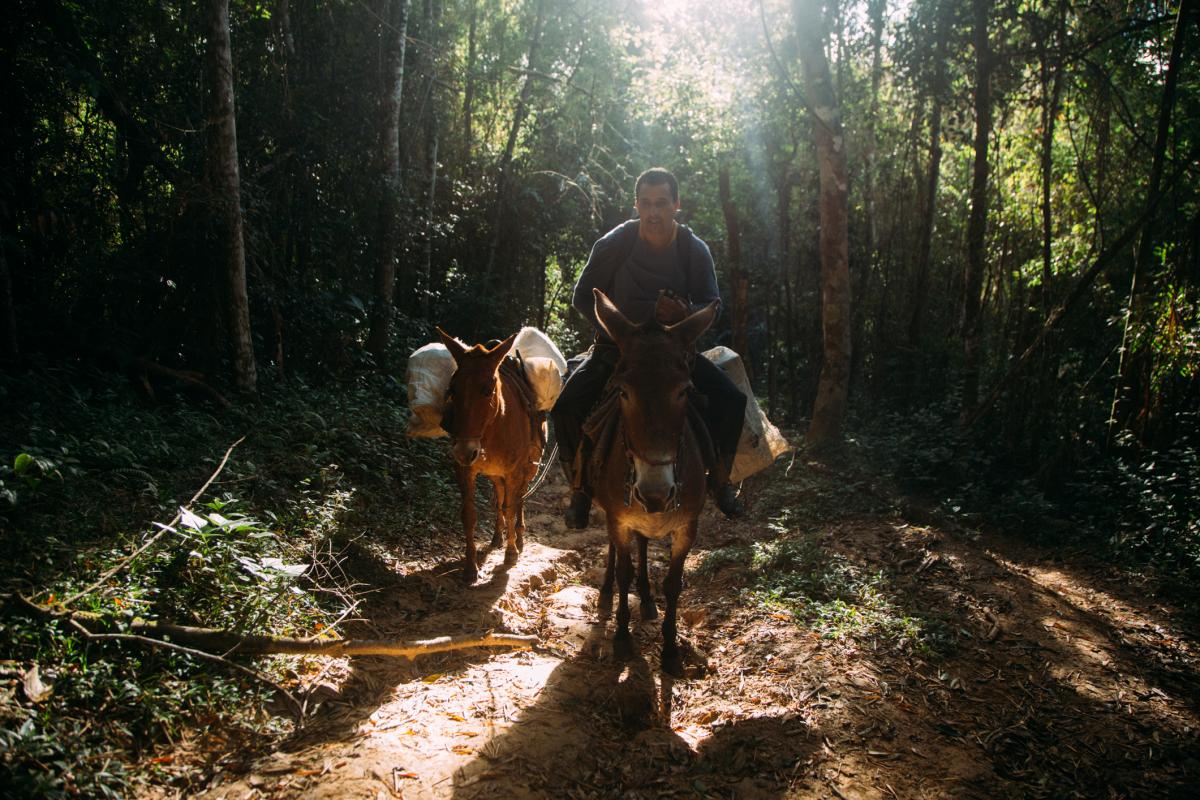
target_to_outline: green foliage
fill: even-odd
[[[0,541],[11,555],[0,568],[4,582],[56,603],[91,585],[154,535],[160,538],[130,564],[72,606],[122,625],[134,617],[253,633],[305,636],[320,631],[343,632],[337,625],[357,591],[338,563],[348,546],[383,557],[401,542],[413,557],[457,551],[458,537],[443,535],[457,516],[450,470],[439,443],[406,440],[402,390],[388,377],[364,378],[342,385],[316,387],[300,382],[270,386],[258,404],[220,418],[184,404],[140,407],[126,385],[102,373],[71,371],[0,379],[0,393],[19,397],[36,383],[40,397],[0,421],[0,442],[23,442],[0,452],[18,501],[0,508]],[[232,749],[266,747],[289,729],[291,723],[256,712],[267,698],[263,688],[215,665],[178,654],[116,643],[87,643],[67,627],[33,622],[11,606],[0,620],[0,657],[25,668],[36,664],[53,693],[39,705],[10,694],[1,704],[0,782],[47,796],[128,796],[132,782],[167,780],[147,761],[157,749],[184,736],[219,739]],[[250,431],[202,501],[185,507],[176,525],[165,527],[214,469],[230,437],[226,426]],[[285,659],[255,664],[282,683],[294,680]]]
[[[712,576],[732,567],[742,576],[743,596],[764,610],[787,614],[798,624],[831,639],[869,641],[892,647],[916,650],[928,655],[943,653],[953,645],[953,638],[935,610],[917,611],[906,609],[883,572],[868,572],[821,544],[815,535],[790,531],[777,522],[778,538],[772,541],[717,549],[706,553],[697,569],[700,575]]]

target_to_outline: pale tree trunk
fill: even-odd
[[[374,274],[374,293],[367,346],[377,365],[384,365],[391,331],[400,232],[401,190],[400,115],[403,84],[407,25],[410,0],[392,0],[388,23],[383,29],[383,35],[388,37],[386,83],[381,107],[380,151],[381,173],[381,197],[376,242],[377,250]]]
[[[524,78],[504,151],[499,164],[496,189],[491,221],[492,232],[484,272],[485,280],[490,281],[500,245],[501,231],[500,221],[505,200],[508,190],[509,175],[516,143],[521,127],[528,114],[529,103],[533,85],[533,74],[537,68],[537,57],[544,21],[545,0],[538,0],[526,58],[527,71]]]
[[[741,253],[740,227],[735,206],[732,199],[728,166],[722,165],[719,170],[719,196],[726,224],[727,238],[727,254],[729,261],[729,273],[732,293],[731,324],[733,350],[742,355],[749,373],[749,362],[747,348],[747,316],[749,276],[742,264]]]
[[[211,89],[210,126],[212,143],[210,169],[220,239],[221,263],[225,289],[224,308],[229,348],[232,357],[234,384],[240,392],[250,393],[256,390],[256,366],[251,338],[238,161],[228,0],[208,0],[208,17],[207,72]]]
[[[470,160],[472,143],[473,111],[475,80],[474,72],[477,55],[477,19],[478,15],[477,4],[478,0],[467,0],[470,4],[470,16],[469,20],[467,61],[465,67],[465,84],[463,102],[463,151],[461,155],[460,162],[465,169]]]
[[[989,146],[992,112],[990,85],[992,62],[989,41],[988,18],[991,0],[973,0],[973,36],[976,59],[974,160],[972,186],[970,194],[971,208],[968,223],[968,256],[964,279],[961,326],[964,351],[961,409],[964,418],[977,405],[981,356],[981,295],[984,270],[989,176]]]
[[[825,449],[840,443],[842,422],[847,409],[851,356],[851,305],[848,254],[848,177],[840,115],[824,50],[824,33],[818,0],[795,0],[794,9],[806,93],[814,114],[813,131],[820,171],[820,235],[823,353],[823,363],[806,443],[815,450]]]
[[[440,15],[440,7],[437,0],[425,0],[425,36],[427,43],[426,67],[428,71],[428,86],[426,116],[425,139],[427,185],[426,200],[425,230],[422,271],[424,295],[422,310],[425,319],[431,320],[433,315],[433,301],[436,291],[432,263],[436,192],[438,176],[439,125],[436,90],[438,33],[437,29]]]

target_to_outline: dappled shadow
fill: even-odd
[[[390,580],[380,581],[380,565],[349,565],[347,572],[353,579],[366,572],[376,582],[360,607],[360,621],[346,625],[346,638],[391,638],[409,640],[504,629],[504,618],[496,603],[510,589],[510,575],[521,568],[521,562],[510,568],[503,565],[503,548],[488,550],[479,581],[468,587],[461,582],[461,559],[447,560],[430,568],[402,575],[391,574]],[[348,737],[381,705],[387,701],[397,686],[433,672],[455,674],[471,664],[493,657],[490,650],[471,650],[426,657],[417,662],[393,658],[365,656],[350,659],[350,671],[333,701],[327,701],[288,744],[288,749],[297,749],[324,741],[338,741]]]

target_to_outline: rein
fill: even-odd
[[[618,411],[620,419],[620,430],[622,442],[628,467],[625,484],[625,497],[624,502],[626,509],[632,505],[636,476],[635,457],[650,466],[660,467],[671,466],[674,472],[678,475],[678,465],[683,448],[685,436],[689,422],[686,418],[681,429],[674,460],[669,461],[655,461],[642,457],[629,442],[624,423],[623,415]],[[677,510],[681,505],[680,492],[676,491],[673,506],[668,510]]]

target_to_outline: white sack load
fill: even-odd
[[[728,347],[719,346],[706,351],[702,354],[724,371],[734,383],[747,397],[745,418],[731,473],[730,480],[735,483],[761,471],[771,465],[777,457],[794,449],[762,411],[753,393],[740,355]]]
[[[525,363],[525,371],[537,397],[537,411],[550,411],[562,389],[564,376],[567,370],[567,362],[558,348],[545,333],[534,327],[526,326],[518,332],[513,349],[518,352]]]
[[[565,374],[567,370],[567,361],[557,347],[545,333],[533,327],[525,326],[518,332],[513,349],[520,353],[523,359],[538,358],[549,358],[554,362],[561,374]]]
[[[445,395],[456,367],[453,357],[441,342],[428,344],[413,352],[409,358],[406,375],[407,390],[411,414],[408,422],[407,435],[411,437],[428,438],[449,435],[441,426],[443,416]],[[566,371],[566,360],[546,334],[533,327],[523,327],[518,334],[512,349],[520,353],[525,364],[525,372],[534,390],[538,411],[550,411],[563,387],[563,376]]]
[[[411,437],[428,438],[449,435],[441,426],[443,416],[445,395],[456,367],[453,357],[442,343],[430,343],[413,352],[409,358],[406,372],[407,392],[411,414],[408,422],[407,435]]]
[[[554,359],[547,357],[524,357],[524,364],[525,372],[534,391],[538,412],[545,412],[552,409],[564,385],[563,375]]]

